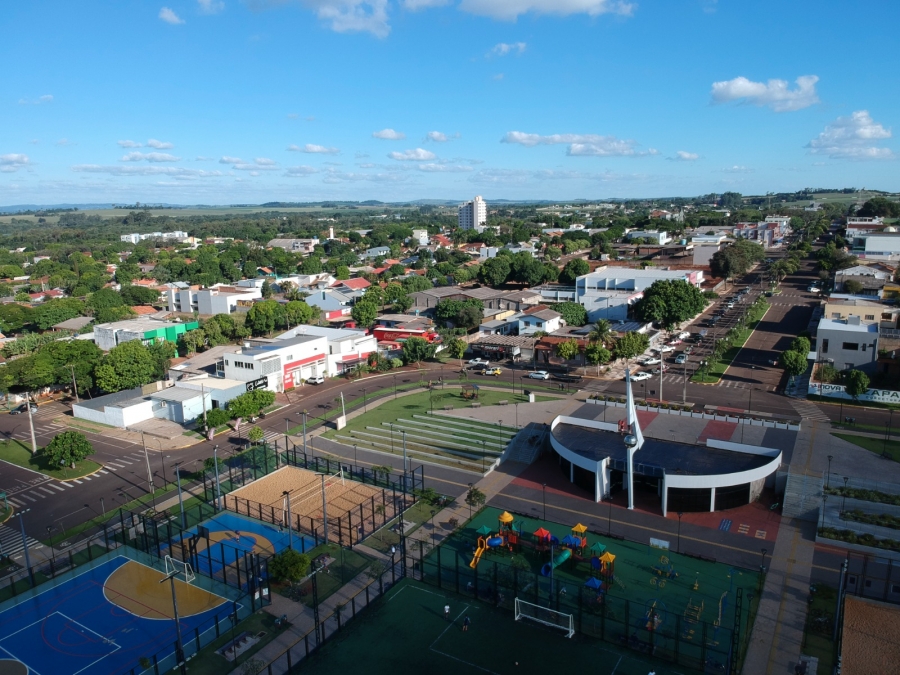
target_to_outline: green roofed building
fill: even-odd
[[[196,329],[200,326],[197,321],[187,322],[176,322],[162,321],[146,317],[96,325],[94,329],[94,339],[97,345],[104,351],[108,351],[122,343],[135,340],[140,340],[145,344],[167,340],[176,343],[179,336],[187,331]]]

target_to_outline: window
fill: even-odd
[[[862,351],[865,352],[866,352],[866,348],[867,346],[864,342],[862,345]]]
[[[842,349],[846,351],[859,351],[859,343],[843,342]]]
[[[871,321],[875,319],[875,315],[865,315],[865,320],[867,320]]]
[[[826,353],[828,352],[829,340],[827,339],[823,339],[822,342],[822,353]]]
[[[228,360],[226,358],[225,363],[225,365],[228,366],[229,364]]]
[[[833,312],[832,315],[832,319],[840,319],[841,317],[841,316],[840,312]]]

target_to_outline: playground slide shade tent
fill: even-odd
[[[477,534],[482,535],[486,535],[491,534],[492,530],[488,525],[484,525],[482,526],[476,530]]]
[[[511,514],[507,512],[503,512],[499,517],[499,521],[504,524],[507,525],[513,522],[514,518]]]
[[[573,534],[582,535],[586,532],[588,528],[584,524],[578,523],[572,529]]]
[[[592,553],[603,554],[606,550],[607,546],[599,542],[596,542],[590,546],[589,549]]]
[[[600,589],[602,586],[602,582],[595,577],[591,577],[585,582],[584,586],[594,589]]]
[[[552,535],[549,531],[542,527],[533,533],[534,537],[540,541],[549,540]]]
[[[563,544],[569,546],[581,546],[581,539],[573,535],[567,535],[562,541]]]

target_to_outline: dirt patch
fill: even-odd
[[[900,661],[900,644],[896,639],[897,626],[900,621],[900,607],[868,599],[847,595],[844,601],[844,616],[842,634],[842,674],[847,675],[892,675],[897,672],[897,665]]]

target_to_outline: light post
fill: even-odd
[[[176,476],[176,482],[178,490],[178,498],[180,510],[182,528],[186,530],[186,521],[185,516],[183,499],[182,490],[180,479],[180,462],[175,464]]]
[[[394,448],[393,429],[393,424],[389,424],[390,435],[391,449],[391,453],[393,456],[394,452]]]
[[[765,565],[765,559],[767,552],[768,552],[766,548],[761,548],[761,562],[760,569],[759,582],[758,595],[761,595],[762,585],[762,580],[766,570]]]
[[[25,533],[24,522],[24,514],[29,512],[32,509],[28,508],[21,511],[16,511],[13,515],[19,518],[21,534],[26,566],[28,570],[31,586],[34,587],[35,583],[34,574],[31,566],[28,548],[27,538]]]
[[[148,474],[148,479],[149,489],[154,510],[156,510],[155,493],[153,482],[153,474],[151,470],[148,453],[144,437],[144,432],[141,430],[141,437],[145,458],[146,466]]]
[[[843,515],[847,492],[847,486],[849,479],[848,475],[843,477],[844,485],[844,490],[842,500],[841,515]]]
[[[401,429],[402,439],[403,463],[403,483],[404,491],[407,492],[408,466],[406,443],[406,431]]]
[[[394,397],[396,400],[397,392],[397,386],[396,375],[393,375],[394,389]]]
[[[358,465],[358,457],[357,453],[358,449],[358,445],[354,444],[354,463],[357,467]]]
[[[364,412],[367,412],[367,401],[366,388],[364,387],[363,386],[362,390],[364,398]]]
[[[543,519],[546,520],[546,483],[542,483],[542,494],[543,514]]]
[[[822,502],[823,500],[822,511],[821,523],[820,527],[824,529],[824,523],[825,511],[828,495],[823,493]]]
[[[471,491],[473,486],[472,482],[468,483],[469,492],[468,492],[466,500],[468,503],[470,511],[470,515],[469,519],[471,522],[472,514],[472,508]]]
[[[292,531],[292,519],[291,514],[290,493],[287,491],[283,491],[283,496],[285,499],[286,504],[287,524],[289,536],[289,548],[293,550]]]
[[[683,515],[683,511],[679,511],[677,515],[678,515],[678,526],[677,543],[677,547],[676,552],[680,554],[680,535],[681,523]]]
[[[48,525],[46,528],[48,537],[48,541],[51,549],[51,553],[52,557],[51,562],[51,568],[55,576],[55,549],[53,548],[51,536],[52,526]]]
[[[285,417],[285,453],[287,453],[288,449],[289,422],[289,417]]]
[[[825,485],[826,489],[828,489],[830,485],[830,477],[831,469],[830,471],[831,464],[833,457],[833,455],[829,455],[827,456],[828,464],[828,472],[826,476],[826,481]]]
[[[216,495],[216,512],[221,508],[221,495],[219,475],[219,468],[218,463],[217,452],[219,447],[217,443],[214,447],[214,459],[215,473]]]
[[[482,439],[481,441],[483,446],[482,463],[482,470],[483,476],[485,472],[485,468],[486,446],[486,441]]]
[[[307,457],[307,417],[308,413],[306,409],[301,413],[302,415],[303,448],[304,454],[304,459],[308,458]]]
[[[173,608],[173,614],[176,630],[176,662],[180,669],[182,675],[186,673],[182,636],[177,603],[177,598],[174,583],[174,577],[179,574],[178,569],[174,569],[158,583],[170,582],[171,588]]]
[[[327,509],[327,504],[325,488],[325,480],[326,474],[320,473],[315,475],[321,476],[322,502],[324,543],[328,544],[328,532]]]
[[[100,497],[100,500],[103,517],[106,513],[105,508],[105,504],[104,497]]]

